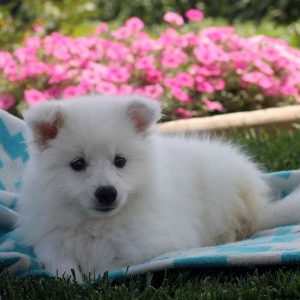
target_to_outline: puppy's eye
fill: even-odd
[[[70,163],[70,165],[73,170],[78,172],[79,171],[85,170],[87,166],[87,164],[84,158],[83,157],[79,157],[75,159]]]
[[[122,168],[124,167],[126,163],[126,159],[123,157],[119,155],[116,155],[114,159],[114,165],[118,168]]]

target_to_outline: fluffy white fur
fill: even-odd
[[[29,126],[28,139],[30,158],[23,180],[23,187],[20,199],[20,222],[18,230],[27,244],[32,246],[49,271],[63,275],[71,274],[71,269],[75,270],[77,278],[81,280],[83,274],[96,274],[144,261],[167,252],[230,242],[247,237],[258,230],[300,220],[299,204],[294,200],[286,203],[285,207],[267,203],[268,189],[261,177],[261,172],[251,160],[232,144],[217,140],[163,136],[158,134],[153,126],[160,117],[159,103],[139,97],[115,97],[91,96],[70,101],[48,102],[30,108],[25,115],[25,120]],[[107,212],[98,211],[94,194],[98,186],[114,185],[118,193],[116,209]],[[78,172],[71,169],[69,162],[82,155],[88,163],[88,169]],[[116,154],[121,154],[128,160],[124,168],[118,169],[112,163]]]

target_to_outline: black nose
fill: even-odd
[[[96,189],[95,196],[99,203],[103,205],[111,205],[116,200],[117,196],[117,191],[115,187],[113,186],[103,186]]]

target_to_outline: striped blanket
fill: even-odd
[[[242,241],[219,246],[193,249],[171,253],[167,253],[138,265],[129,266],[125,269],[116,270],[109,273],[109,277],[113,279],[123,278],[127,275],[142,274],[148,272],[176,268],[197,268],[210,267],[267,265],[278,264],[300,264],[300,226],[286,226],[258,233],[250,238]],[[35,274],[47,276],[55,276],[43,270],[43,265],[36,257],[32,249],[20,243],[13,230],[18,218],[18,193],[20,189],[23,170],[28,158],[24,136],[25,125],[23,121],[3,111],[0,111],[0,272],[6,270],[10,272],[22,275]],[[265,174],[264,178],[272,188],[274,199],[280,199],[284,201],[285,196],[295,189],[300,182],[300,171],[285,171],[275,173]]]

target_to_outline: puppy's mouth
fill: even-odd
[[[117,207],[115,206],[111,207],[98,207],[94,208],[94,210],[102,212],[109,212],[115,209]]]
[[[106,216],[110,216],[115,214],[121,207],[122,206],[118,200],[114,201],[113,203],[105,204],[99,203],[98,201],[94,200],[91,206],[88,207],[89,211],[96,216],[99,215]]]

